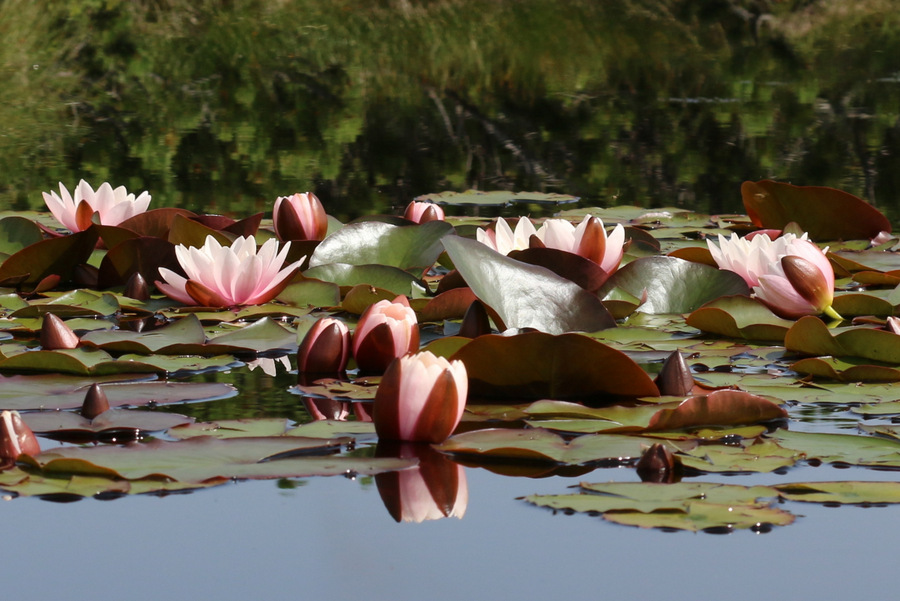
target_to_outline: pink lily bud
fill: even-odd
[[[445,214],[443,208],[436,204],[429,202],[423,202],[413,201],[407,207],[404,214],[404,218],[417,223],[423,223],[436,220],[445,220]]]
[[[32,430],[24,422],[18,412],[4,410],[0,415],[0,461],[4,467],[11,464],[22,454],[35,455],[41,452],[39,443]]]
[[[330,317],[317,320],[304,338],[298,350],[297,363],[299,373],[332,374],[339,374],[345,370],[349,358],[350,348],[350,335],[349,328],[341,321]]]
[[[370,373],[382,373],[394,359],[419,349],[419,331],[415,313],[410,306],[407,297],[400,295],[392,301],[382,300],[368,307],[360,318],[352,338],[354,356],[360,371]]]
[[[676,350],[671,353],[666,359],[655,381],[661,395],[682,396],[687,396],[691,395],[694,384],[694,380],[690,370],[680,352]]]
[[[467,508],[468,500],[468,487],[464,468],[429,446],[415,443],[387,443],[379,441],[376,451],[376,457],[417,458],[419,463],[416,467],[377,474],[375,480],[378,491],[388,511],[395,521],[417,523],[449,517],[463,518]]]
[[[277,198],[274,207],[273,215],[274,227],[276,234],[281,241],[296,240],[321,240],[326,237],[328,226],[327,216],[321,202],[312,192],[302,194],[296,193],[291,196]]]
[[[456,428],[464,412],[468,390],[468,379],[464,364],[460,361],[450,361],[426,351],[402,357],[393,361],[383,377],[376,394],[373,409],[373,418],[377,433],[381,439],[437,443],[444,441]]]

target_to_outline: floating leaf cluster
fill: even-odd
[[[707,216],[676,209],[573,209],[556,215],[575,224],[590,213],[625,231],[624,260],[617,270],[603,270],[586,257],[547,247],[533,235],[525,248],[504,255],[476,239],[476,229],[497,227],[485,218],[448,216],[421,204],[406,214],[430,217],[419,223],[395,216],[374,216],[344,225],[318,215],[313,240],[293,239],[288,260],[303,264],[276,298],[264,304],[223,308],[186,306],[155,291],[160,269],[183,273],[175,246],[201,247],[209,236],[224,246],[249,235],[259,244],[284,236],[261,214],[240,221],[174,209],[153,209],[108,226],[81,216],[82,232],[67,233],[41,215],[35,222],[17,215],[0,220],[0,409],[21,412],[23,423],[41,438],[66,442],[17,456],[0,475],[0,487],[13,494],[46,498],[102,497],[205,488],[237,479],[372,475],[394,519],[415,521],[464,514],[468,495],[462,464],[520,476],[600,474],[599,468],[626,468],[643,482],[582,482],[575,493],[528,496],[526,502],[556,510],[588,513],[624,525],[691,530],[769,529],[794,522],[788,502],[876,504],[900,501],[896,482],[785,483],[745,487],[689,479],[735,473],[788,474],[798,465],[830,464],[900,469],[900,435],[889,419],[900,412],[900,396],[888,383],[900,381],[900,337],[894,320],[900,305],[900,248],[886,219],[863,201],[840,191],[762,181],[743,184],[746,215]],[[381,376],[363,372],[351,356],[340,374],[301,374],[282,391],[304,416],[298,419],[196,419],[190,409],[211,400],[236,404],[244,390],[200,380],[202,374],[261,367],[267,374],[293,378],[299,345],[320,318],[338,319],[352,331],[368,307],[402,296],[416,317],[421,349],[464,365],[469,395],[461,423],[447,440],[434,445],[379,441],[371,418]],[[705,240],[761,230],[771,236],[805,232],[827,252],[836,277],[833,307],[844,321],[811,315],[787,320],[756,298],[742,276],[716,267]],[[468,193],[456,198],[448,192],[419,199],[452,207],[474,202],[559,201],[554,195]],[[847,433],[811,431],[824,407],[845,419]],[[301,213],[282,213],[280,230],[300,232]],[[181,412],[163,410],[173,402]]]

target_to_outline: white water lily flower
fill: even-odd
[[[223,246],[212,236],[207,236],[203,248],[176,246],[176,256],[188,277],[185,278],[166,268],[159,268],[159,274],[166,282],[156,281],[157,288],[172,299],[190,305],[225,307],[266,303],[283,290],[302,263],[305,257],[281,269],[290,247],[290,242],[285,243],[278,253],[278,241],[274,239],[267,240],[258,250],[254,237],[239,237],[229,246]]]
[[[546,247],[561,250],[582,256],[598,264],[605,273],[611,274],[617,270],[624,254],[625,230],[621,224],[617,224],[608,237],[603,222],[600,218],[586,215],[577,227],[563,219],[549,219],[538,229],[536,234]]]
[[[73,232],[78,232],[88,228],[91,224],[94,213],[98,213],[100,223],[104,225],[117,225],[129,218],[146,211],[151,200],[150,194],[144,190],[136,199],[135,194],[129,194],[123,185],[114,189],[106,181],[95,191],[85,180],[81,180],[75,190],[74,199],[62,183],[59,183],[60,194],[43,192],[43,197],[48,208],[58,221]]]
[[[494,230],[485,230],[479,227],[475,235],[477,240],[504,255],[514,250],[523,250],[529,248],[530,236],[536,234],[536,229],[530,220],[524,216],[519,218],[514,232],[503,218],[498,218]]]

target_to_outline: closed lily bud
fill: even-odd
[[[396,359],[390,366],[383,377],[376,394],[373,407],[373,420],[379,437],[386,440],[439,443],[445,440],[454,431],[462,417],[465,407],[468,390],[468,379],[464,364],[460,361],[450,361],[426,351]]]
[[[46,313],[43,319],[39,340],[43,350],[73,349],[77,347],[79,343],[79,338],[70,327],[66,325],[64,321],[53,313]]]
[[[354,357],[360,370],[366,373],[382,373],[394,359],[419,349],[419,330],[415,313],[410,306],[407,297],[400,295],[392,301],[383,300],[373,304],[362,314],[353,335],[352,341]]]
[[[672,453],[666,445],[661,443],[656,443],[647,449],[642,455],[636,466],[638,474],[643,482],[672,483],[680,480],[683,467],[680,459]]]
[[[679,396],[683,397],[691,394],[694,384],[694,379],[688,367],[679,351],[673,351],[666,359],[655,381],[661,395],[668,396]]]
[[[320,200],[312,192],[302,194],[298,193],[291,196],[277,198],[274,207],[273,215],[274,227],[276,234],[281,241],[298,240],[323,240],[327,234],[328,224],[326,212]]]
[[[0,462],[4,467],[12,464],[22,454],[35,455],[41,452],[40,445],[32,430],[24,422],[18,412],[4,410],[0,415]]]
[[[469,306],[463,318],[461,326],[458,335],[462,337],[472,338],[491,333],[490,319],[483,303],[476,299]]]
[[[137,300],[144,301],[148,300],[150,297],[149,287],[144,277],[139,272],[135,272],[129,278],[124,289],[124,296]]]
[[[102,413],[110,409],[108,398],[98,383],[94,383],[88,390],[85,396],[81,409],[81,415],[87,419],[93,419]]]
[[[317,321],[305,336],[298,350],[297,363],[299,373],[327,374],[336,375],[345,371],[350,351],[350,334],[349,329],[342,321],[332,318],[322,318]]]
[[[441,220],[445,220],[445,214],[443,210],[439,205],[429,202],[423,202],[413,201],[407,207],[404,214],[404,218],[417,223],[425,223],[429,221]]]

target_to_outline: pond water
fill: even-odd
[[[887,34],[860,36],[859,50],[837,31],[834,54],[814,38],[736,25],[710,1],[705,12],[677,2],[663,17],[642,21],[642,3],[621,3],[630,18],[617,20],[589,3],[571,2],[572,19],[561,22],[554,4],[477,21],[507,23],[512,41],[536,29],[525,69],[516,61],[522,42],[488,44],[495,32],[450,13],[409,12],[401,19],[389,11],[410,3],[379,2],[371,14],[352,1],[318,9],[301,2],[242,11],[203,5],[156,14],[147,3],[83,3],[52,23],[55,44],[30,46],[29,71],[5,54],[21,98],[33,98],[0,121],[17,124],[0,139],[0,161],[9,180],[0,185],[2,209],[41,209],[40,193],[62,181],[71,188],[82,177],[151,190],[156,204],[241,216],[270,211],[275,196],[315,189],[333,215],[345,220],[372,213],[395,213],[417,194],[474,188],[560,192],[581,196],[583,206],[676,206],[708,213],[741,212],[740,182],[770,177],[807,185],[833,185],[866,197],[897,222],[900,195],[896,64],[884,63]],[[818,600],[889,597],[895,562],[887,541],[900,508],[789,502],[779,505],[797,517],[794,524],[726,534],[673,532],[616,525],[594,515],[550,511],[520,500],[528,494],[563,494],[579,482],[640,481],[633,468],[596,469],[575,477],[513,478],[478,467],[465,467],[468,496],[464,517],[413,523],[395,523],[371,476],[236,482],[197,492],[60,503],[22,497],[4,501],[6,594],[18,598],[196,598],[445,599],[650,598],[750,600],[765,596]],[[297,375],[281,370],[275,379],[237,367],[191,378],[235,383],[237,397],[171,408],[201,420],[278,417],[303,423],[312,419],[297,395],[288,392]],[[691,477],[686,480],[746,485],[839,480],[900,482],[900,472],[801,463],[783,473]],[[790,431],[855,432],[862,418],[841,405],[803,403],[790,407]],[[23,3],[0,2],[0,32],[15,4],[21,24],[7,26],[27,44],[25,32],[52,27]],[[303,9],[302,44],[288,46],[297,32],[282,26]],[[409,53],[382,53],[384,37],[402,36]],[[551,213],[555,208],[532,205],[501,209],[506,213]],[[462,57],[441,62],[438,45],[453,57],[461,38]],[[600,33],[586,36],[577,22],[589,19]],[[432,56],[425,67],[408,57]],[[793,14],[774,15],[796,27]],[[534,27],[545,20],[554,35]],[[566,37],[573,48],[553,45]]]

